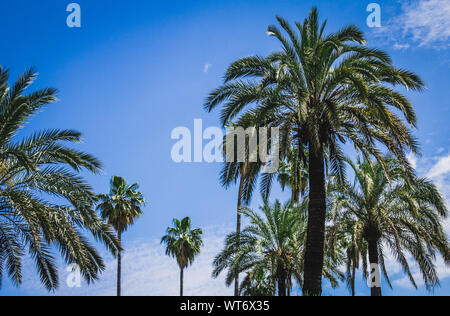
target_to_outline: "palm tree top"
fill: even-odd
[[[101,212],[103,219],[106,220],[120,233],[125,231],[134,224],[135,219],[140,217],[143,213],[140,207],[145,205],[145,200],[141,192],[139,192],[139,185],[136,183],[128,185],[124,178],[117,176],[113,176],[110,182],[111,187],[109,194],[100,194],[98,197],[100,201],[99,205],[97,207]]]
[[[185,217],[184,219],[180,220],[176,218],[173,219],[173,227],[169,227],[167,230],[167,234],[161,239],[161,243],[166,245],[166,255],[176,258],[181,269],[184,269],[193,263],[196,255],[200,253],[200,248],[204,245],[201,237],[203,233],[202,229],[192,229],[191,225],[192,225],[190,217]]]
[[[277,17],[281,30],[276,25],[269,26],[268,33],[281,43],[282,49],[266,57],[254,56],[241,58],[230,65],[225,75],[224,84],[212,92],[205,101],[204,108],[209,112],[222,103],[221,120],[223,124],[250,113],[262,119],[268,120],[283,129],[292,131],[289,135],[295,134],[300,146],[313,145],[313,153],[322,149],[328,150],[331,170],[345,178],[342,145],[350,141],[367,157],[375,157],[383,164],[383,156],[375,144],[383,144],[393,152],[407,170],[409,165],[404,152],[408,149],[415,153],[419,152],[418,142],[409,129],[417,127],[417,117],[413,106],[406,97],[394,89],[398,85],[410,90],[423,91],[424,84],[420,77],[408,70],[397,68],[393,65],[390,56],[382,50],[366,47],[366,40],[362,31],[356,25],[349,25],[336,32],[329,34],[325,33],[326,21],[320,26],[317,8],[313,8],[308,18],[302,23],[296,23],[294,28],[282,17]],[[398,110],[403,116],[406,122],[396,112],[390,109]]]

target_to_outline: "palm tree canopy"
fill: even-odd
[[[427,180],[416,176],[410,181],[398,160],[388,157],[386,159],[389,178],[385,175],[384,168],[378,163],[359,159],[355,165],[351,160],[346,159],[355,174],[355,180],[353,185],[337,186],[331,194],[333,198],[331,208],[335,217],[336,228],[334,233],[336,238],[348,241],[348,247],[350,255],[348,261],[348,270],[353,263],[358,268],[362,265],[364,276],[367,277],[367,244],[371,239],[378,242],[380,266],[390,286],[391,284],[385,264],[385,258],[388,250],[402,267],[412,284],[417,288],[417,282],[411,271],[411,258],[415,261],[422,275],[425,284],[428,290],[439,284],[435,263],[436,256],[440,254],[448,265],[450,264],[450,250],[449,243],[442,225],[442,220],[449,216],[444,200],[434,184]]]
[[[123,177],[113,176],[110,183],[110,194],[102,194],[98,196],[100,202],[97,207],[101,212],[101,216],[111,225],[115,228],[117,232],[122,233],[135,223],[133,222],[143,214],[141,208],[145,203],[142,193],[138,192],[140,186],[136,183],[129,186]]]
[[[307,215],[306,217],[307,202],[305,198],[300,205],[293,204],[291,201],[283,205],[278,200],[272,205],[267,202],[261,207],[262,216],[258,213],[249,209],[243,210],[243,214],[250,220],[249,225],[241,232],[239,249],[236,254],[236,244],[237,240],[235,232],[226,237],[224,249],[214,260],[213,277],[218,277],[224,270],[228,268],[226,283],[230,285],[236,274],[245,272],[254,273],[261,271],[269,271],[271,280],[278,281],[283,273],[288,283],[292,277],[296,279],[301,287],[303,280],[303,273],[304,247],[306,236]],[[323,275],[330,280],[333,286],[337,286],[339,280],[343,277],[337,267],[339,261],[333,261],[329,256]]]
[[[203,245],[202,237],[203,233],[201,229],[192,229],[191,219],[187,217],[181,220],[174,218],[173,221],[173,227],[169,227],[167,230],[167,234],[161,239],[161,243],[166,245],[166,255],[176,258],[178,264],[181,269],[185,269],[194,262],[195,256],[199,254],[200,250]]]
[[[47,105],[56,101],[56,90],[49,88],[26,94],[26,90],[38,76],[33,69],[27,71],[10,87],[8,83],[9,72],[0,66],[0,286],[2,274],[7,273],[15,285],[22,284],[22,261],[27,251],[33,259],[42,283],[49,290],[55,290],[59,285],[58,272],[52,252],[56,248],[62,255],[67,264],[77,264],[87,282],[95,281],[104,267],[102,259],[81,231],[88,231],[98,240],[104,243],[113,254],[117,253],[119,246],[111,228],[96,215],[94,206],[95,196],[92,189],[78,173],[84,169],[97,174],[101,168],[101,164],[94,156],[72,149],[66,145],[80,142],[82,135],[77,131],[52,129],[36,132],[30,136],[18,139],[18,132],[28,123],[30,119]]]
[[[309,145],[314,153],[323,150],[329,151],[330,166],[333,172],[345,178],[342,144],[350,142],[367,157],[375,156],[382,163],[383,157],[376,144],[383,144],[396,155],[406,170],[411,171],[405,155],[405,148],[418,153],[418,144],[410,129],[416,126],[417,118],[413,107],[406,97],[394,89],[398,84],[412,90],[422,90],[424,85],[420,78],[410,71],[396,68],[387,53],[380,50],[365,47],[366,41],[362,32],[358,27],[351,25],[331,34],[325,34],[326,21],[320,27],[317,9],[313,8],[304,23],[297,23],[294,29],[284,18],[276,17],[287,38],[277,26],[269,26],[268,34],[277,38],[283,49],[266,57],[256,56],[242,58],[231,64],[225,75],[225,83],[210,94],[205,103],[204,108],[209,111],[222,104],[221,118],[223,125],[244,113],[251,113],[260,119],[280,127],[282,136],[289,138],[280,142],[286,144],[295,143],[300,155],[304,152],[302,147]],[[406,124],[398,113],[404,117]]]

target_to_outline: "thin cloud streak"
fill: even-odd
[[[175,260],[165,255],[164,249],[158,240],[137,240],[125,246],[126,250],[123,255],[122,272],[122,288],[124,296],[179,296],[179,268]],[[204,229],[204,247],[192,266],[185,270],[185,294],[191,296],[223,296],[232,295],[232,289],[225,287],[225,275],[221,276],[217,279],[212,279],[211,274],[213,269],[212,264],[214,257],[222,250],[224,238],[232,230],[223,226],[217,226]],[[100,280],[90,285],[83,283],[80,288],[69,288],[65,282],[70,273],[63,267],[60,271],[60,289],[55,293],[49,295],[63,296],[114,296],[116,292],[116,260],[106,254],[106,270],[101,276]],[[22,288],[27,292],[38,295],[48,295],[42,287],[36,274],[32,262],[28,261],[25,267],[27,275]]]
[[[397,50],[404,50],[416,46],[421,47],[446,48],[450,47],[449,41],[450,39],[450,1],[445,0],[415,0],[407,1],[403,0],[401,2],[401,13],[389,19],[385,26],[374,30],[375,36],[383,40],[390,42],[393,48]]]

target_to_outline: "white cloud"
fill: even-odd
[[[427,177],[432,178],[436,178],[445,174],[450,173],[450,155],[448,155],[448,156],[440,158],[437,163],[433,166],[427,174]]]
[[[165,255],[163,246],[156,240],[137,240],[126,246],[126,250],[123,256],[122,271],[122,290],[124,296],[179,296],[179,269],[175,260]],[[224,238],[231,230],[224,227],[211,227],[204,231],[204,246],[201,253],[195,260],[193,265],[184,272],[184,291],[187,296],[223,296],[232,295],[233,289],[225,287],[224,274],[217,279],[211,278],[213,258],[222,250]],[[116,260],[109,256],[106,262],[106,270],[101,276],[100,280],[89,286],[83,283],[82,288],[69,288],[65,282],[70,273],[61,268],[60,275],[60,288],[54,295],[69,296],[114,296],[116,292]],[[26,266],[27,277],[23,285],[23,289],[30,293],[41,295],[47,294],[40,284],[32,263],[28,262]]]
[[[409,154],[408,154],[407,158],[412,167],[412,168],[416,169],[417,167],[417,156],[415,154],[411,153]]]
[[[404,50],[410,48],[410,45],[408,44],[403,44],[395,43],[393,47],[396,50]]]
[[[414,41],[418,42],[420,46],[426,46],[434,44],[438,44],[447,43],[450,38],[450,1],[446,0],[421,0],[404,4],[403,9],[403,13],[398,22],[404,25],[402,26],[404,34],[410,35]]]
[[[450,1],[446,0],[403,0],[401,3],[401,13],[393,17],[387,22],[385,27],[379,28],[375,30],[377,36],[380,36],[384,41],[389,40],[392,44],[394,49],[400,50],[410,48],[412,44],[419,46],[434,47],[442,48],[443,47],[450,47],[449,41],[450,39]]]
[[[208,73],[210,69],[212,66],[213,65],[208,63],[204,65],[203,73],[204,71],[204,73]]]

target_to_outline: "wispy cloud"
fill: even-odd
[[[393,47],[396,50],[404,50],[410,48],[410,45],[408,44],[403,44],[395,43]]]
[[[416,155],[412,153],[410,153],[407,157],[408,160],[412,167],[415,169],[417,168],[417,164],[418,160]]]
[[[163,249],[158,240],[137,240],[126,246],[126,250],[123,257],[123,279],[122,287],[124,296],[177,296],[179,292],[179,269],[175,260],[166,256]],[[211,278],[213,258],[222,250],[224,237],[232,230],[225,227],[210,227],[204,231],[204,246],[201,253],[192,266],[185,271],[185,294],[192,296],[215,296],[232,295],[232,289],[225,287],[224,275],[215,280]],[[106,264],[107,268],[98,281],[90,285],[82,284],[81,288],[69,288],[65,283],[70,273],[62,269],[60,274],[61,282],[60,288],[54,295],[69,296],[113,296],[116,292],[116,261],[108,255]],[[47,294],[42,288],[38,279],[34,272],[33,266],[30,261],[26,266],[28,278],[24,281],[23,289],[32,294],[43,295]]]
[[[204,65],[203,73],[204,71],[204,73],[208,73],[212,66],[213,65],[208,63]]]
[[[450,47],[449,41],[450,37],[450,1],[446,0],[401,0],[401,13],[391,18],[384,27],[376,30],[378,36],[391,42],[394,49],[400,50],[410,48],[413,44],[420,47],[424,46],[441,48],[446,47]]]
[[[402,29],[403,27],[404,34],[411,35],[413,40],[419,43],[419,46],[424,46],[438,44],[446,44],[448,46],[448,41],[450,38],[450,1],[446,0],[421,0],[405,4],[403,15],[399,18],[399,23],[403,24]]]
[[[427,177],[432,178],[432,179],[450,173],[450,155],[447,156],[439,158],[437,162],[430,170],[427,174]]]

